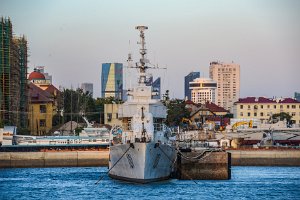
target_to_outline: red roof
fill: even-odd
[[[276,102],[272,100],[264,97],[247,97],[245,98],[240,98],[239,101],[235,102],[236,103],[274,103]]]
[[[224,108],[217,105],[211,102],[206,102],[205,105],[207,109],[208,107],[209,111],[214,112],[230,112],[228,110],[224,109]]]
[[[34,84],[32,83],[30,83],[29,86],[29,93],[30,101],[34,103],[38,103],[42,102],[43,103],[52,102],[53,100],[51,98],[51,94],[48,92],[43,90]]]
[[[196,104],[194,102],[190,100],[187,100],[186,99],[185,104]]]
[[[290,98],[286,98],[281,100],[280,99],[279,103],[300,103],[300,102],[294,99]]]
[[[61,93],[60,92],[55,86],[51,84],[52,85],[49,85],[45,91],[46,91],[51,94],[55,96],[59,94],[57,93]]]
[[[44,81],[45,77],[42,73],[34,71],[35,72],[30,73],[28,79],[28,80],[39,79],[43,79]]]
[[[277,103],[277,102],[276,99],[270,99],[263,97],[247,97],[245,98],[240,98],[239,101],[235,102],[236,104],[241,103]],[[284,99],[280,99],[278,103],[300,103],[300,102],[294,99],[290,98],[286,98]]]

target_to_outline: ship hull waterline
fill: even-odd
[[[145,183],[161,181],[169,179],[174,166],[174,162],[176,157],[176,152],[174,148],[166,144],[162,144],[152,142],[148,143],[143,143],[121,144],[110,147],[109,170],[109,176],[114,179],[137,183]]]

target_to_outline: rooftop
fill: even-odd
[[[235,104],[252,103],[300,103],[300,102],[294,99],[290,98],[286,98],[276,99],[261,97],[247,97],[245,98],[240,98],[239,101],[235,102]]]

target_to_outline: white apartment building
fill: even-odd
[[[217,105],[222,107],[233,112],[233,103],[237,101],[238,101],[240,93],[240,65],[235,63],[228,63],[212,62],[210,63],[209,72],[209,77],[212,79],[217,82],[216,99],[216,103]]]
[[[189,89],[191,89],[191,100],[195,103],[200,103],[211,102],[215,104],[216,103],[215,98],[217,85],[216,81],[213,80],[209,78],[197,78],[190,82],[189,85]]]

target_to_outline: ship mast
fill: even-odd
[[[136,63],[136,67],[139,68],[139,85],[145,85],[146,81],[146,69],[148,68],[145,64],[149,61],[146,58],[147,50],[145,46],[146,43],[145,40],[144,30],[146,30],[149,28],[146,26],[136,26],[136,29],[140,31],[140,42],[137,43],[140,44],[141,44],[140,53],[141,57],[139,63]]]

